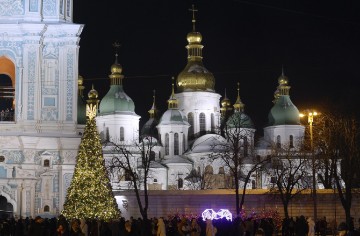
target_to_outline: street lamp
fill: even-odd
[[[313,146],[313,124],[314,116],[317,116],[318,114],[317,112],[313,111],[307,111],[307,113],[305,114],[300,114],[300,118],[301,117],[307,116],[308,118],[309,127],[310,137],[310,146],[312,158],[312,180],[313,196],[313,200],[314,214],[313,216],[314,218],[315,223],[317,219],[317,204],[316,185],[315,166],[315,158]]]

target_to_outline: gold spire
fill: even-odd
[[[178,102],[175,96],[174,89],[174,77],[172,77],[173,82],[172,83],[172,93],[168,101],[168,109],[177,109],[178,105]]]
[[[279,94],[275,94],[275,98],[276,100],[276,96],[289,95],[289,91],[291,87],[288,84],[288,77],[284,75],[284,69],[282,66],[282,74],[279,76],[278,81],[278,85],[277,90],[278,91],[274,92]]]
[[[178,92],[189,91],[214,91],[215,79],[211,72],[208,71],[204,66],[202,60],[202,52],[203,46],[201,43],[202,39],[202,35],[198,32],[195,31],[195,22],[196,24],[195,15],[196,10],[193,4],[192,9],[188,9],[192,12],[192,17],[193,31],[189,32],[187,36],[188,45],[186,46],[187,52],[187,64],[183,71],[178,75],[177,80],[177,86]]]
[[[240,98],[239,87],[240,87],[239,85],[239,81],[237,84],[238,87],[237,90],[238,95],[237,93],[237,99],[234,105],[233,106],[235,110],[236,111],[240,112],[241,110],[241,113],[244,109],[244,105],[245,106],[242,102]]]
[[[114,41],[113,46],[115,50],[115,61],[111,67],[111,74],[109,75],[110,81],[111,79],[110,84],[113,85],[122,85],[122,79],[125,77],[121,74],[122,72],[122,67],[118,62],[118,51],[121,45],[117,42],[115,42]]]
[[[84,80],[82,76],[80,74],[78,77],[78,95],[81,97],[83,97],[83,92],[85,88],[83,85],[83,80]]]
[[[153,103],[151,109],[147,112],[150,114],[150,118],[155,118],[157,113],[157,110],[155,102],[155,92],[157,91],[153,90]]]
[[[221,106],[222,106],[220,109],[222,116],[225,116],[227,112],[232,110],[231,106],[231,102],[229,98],[227,98],[226,88],[225,91],[224,97],[221,102]]]
[[[97,113],[98,106],[99,100],[97,99],[98,97],[98,92],[94,89],[94,85],[92,85],[92,89],[89,91],[88,95],[89,99],[87,100],[86,111],[86,116],[90,119],[92,119],[96,117]]]

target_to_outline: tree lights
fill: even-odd
[[[93,219],[108,221],[114,219],[118,219],[120,216],[120,212],[113,194],[108,175],[104,162],[102,151],[102,147],[99,135],[97,131],[95,118],[97,106],[97,93],[94,89],[89,92],[89,98],[87,106],[87,121],[82,139],[80,145],[74,173],[71,184],[67,191],[67,194],[62,213],[67,219],[84,219],[88,220]]]

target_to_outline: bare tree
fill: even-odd
[[[148,220],[148,214],[147,214],[149,205],[148,188],[148,180],[151,175],[151,169],[154,157],[153,149],[157,144],[154,138],[149,136],[143,138],[141,142],[133,145],[126,145],[107,142],[104,147],[110,147],[111,157],[107,161],[107,167],[111,175],[120,177],[123,180],[129,181],[129,185],[128,187],[133,189],[135,193],[140,212],[144,220]],[[143,200],[141,194],[143,191]]]
[[[252,121],[250,119],[241,109],[229,117],[227,121],[222,123],[222,130],[221,132],[224,136],[226,142],[218,143],[213,148],[217,150],[210,154],[210,158],[213,160],[221,160],[229,171],[234,183],[236,203],[236,213],[239,217],[245,198],[245,194],[247,185],[251,179],[251,175],[263,165],[267,161],[257,159],[254,155],[254,146],[253,142],[254,132]],[[243,190],[240,201],[239,187],[240,189],[240,181],[244,181]]]
[[[308,153],[293,149],[289,148],[287,150],[279,149],[274,149],[272,156],[271,164],[271,168],[268,169],[268,173],[273,179],[271,182],[274,184],[270,191],[274,196],[279,197],[282,202],[285,216],[287,218],[289,217],[288,208],[290,201],[306,189],[311,188],[311,176],[308,170],[311,169],[311,157]]]
[[[326,138],[329,140],[329,151],[333,156],[333,174],[337,190],[343,207],[345,212],[346,221],[349,226],[352,224],[350,211],[352,203],[353,191],[360,187],[359,181],[360,177],[358,171],[360,167],[360,129],[359,122],[355,117],[342,115],[328,116],[327,127],[329,130],[329,137]]]

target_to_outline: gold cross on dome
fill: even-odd
[[[193,30],[195,33],[195,25],[196,21],[195,16],[195,12],[199,11],[196,9],[195,10],[194,4],[192,4],[192,8],[188,10],[191,11],[192,11],[192,16]]]

